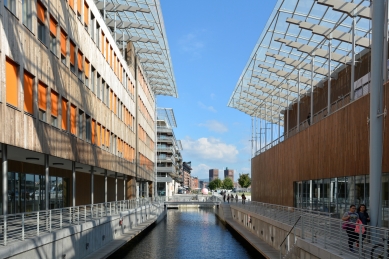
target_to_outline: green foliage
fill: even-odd
[[[222,182],[220,179],[214,179],[213,181],[209,182],[208,186],[210,190],[215,190],[221,188],[223,183]]]
[[[227,177],[227,178],[224,179],[223,184],[223,188],[228,190],[232,190],[234,186],[233,183],[232,179]]]
[[[250,174],[239,174],[239,178],[238,181],[239,185],[243,188],[246,188],[250,186],[251,184],[251,179],[249,175]]]

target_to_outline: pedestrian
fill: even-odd
[[[224,204],[226,200],[226,196],[224,192],[223,194],[223,200]]]
[[[358,218],[359,220],[359,216],[356,210],[356,206],[352,204],[351,206],[350,204],[350,208],[349,212],[344,213],[342,220],[345,221],[342,226],[342,228],[346,230],[348,237],[348,242],[349,248],[351,252],[355,252],[354,248],[353,247],[353,243],[357,241],[358,239],[358,233],[355,233],[355,229]]]
[[[242,204],[245,204],[246,197],[244,193],[242,195]]]
[[[307,118],[308,125],[310,125],[311,121],[311,114],[309,111]]]
[[[236,194],[235,198],[236,200],[236,204],[238,201],[238,194]]]
[[[357,210],[357,211],[359,218],[365,226],[370,222],[370,217],[368,213],[365,205],[364,204],[360,204],[358,209]],[[365,227],[365,231],[362,235],[362,247],[363,245],[363,241],[366,237],[367,230],[366,226]],[[359,247],[359,239],[357,242],[357,247]]]
[[[230,198],[230,194],[228,194],[227,197],[227,202],[229,203]]]

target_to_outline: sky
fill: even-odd
[[[241,74],[275,5],[276,0],[243,0],[239,1],[225,0],[160,0],[179,98],[163,96],[157,96],[157,107],[173,108],[178,128],[173,129],[177,140],[181,140],[183,148],[182,155],[185,162],[191,161],[193,170],[191,174],[202,179],[209,179],[209,169],[217,169],[222,170],[227,167],[235,170],[234,177],[236,181],[240,173],[251,173],[251,119],[249,115],[227,106],[229,100]],[[219,172],[219,176],[224,173]]]

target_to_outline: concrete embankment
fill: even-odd
[[[0,258],[10,258],[14,259],[31,258],[74,258],[78,259],[89,258],[97,259],[98,258],[106,258],[128,242],[151,225],[160,222],[166,215],[166,210],[162,204],[152,204],[154,205],[141,207],[122,212],[118,215],[104,217],[82,223],[53,232],[21,241],[12,243],[0,248]]]

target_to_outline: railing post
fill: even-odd
[[[37,236],[39,236],[39,224],[40,226],[39,219],[39,210],[37,213]]]
[[[314,235],[313,232],[314,234],[313,223],[313,216],[311,211],[311,218],[310,216],[311,220],[311,242],[314,243]]]
[[[49,231],[51,234],[51,229],[52,221],[51,223],[52,219],[52,212],[53,211],[49,210]]]
[[[109,206],[109,214],[112,215],[111,207],[112,203],[110,201]]]
[[[22,240],[26,239],[25,238],[25,215],[23,212],[22,217]]]
[[[339,223],[339,227],[338,234],[339,232],[341,236],[342,230],[342,221],[340,221]],[[338,241],[340,253],[340,255],[344,254],[342,253],[342,249],[341,244],[343,243],[339,242]]]
[[[363,247],[362,240],[362,228],[363,224],[359,224],[359,242],[358,240],[359,244],[359,258],[361,258],[362,254],[362,245]],[[384,249],[384,254],[387,254],[386,249]],[[383,243],[388,243],[386,242],[385,242]]]
[[[86,222],[87,215],[86,206],[85,204],[84,206],[84,222]]]
[[[60,210],[60,229],[62,229],[62,207]]]
[[[79,213],[80,215],[80,208],[78,205],[77,210],[77,224],[79,225],[80,224],[80,220],[79,215],[80,217]]]
[[[72,214],[72,208],[69,208],[69,225],[70,225],[75,221],[71,219],[74,218],[71,216],[75,214]]]

